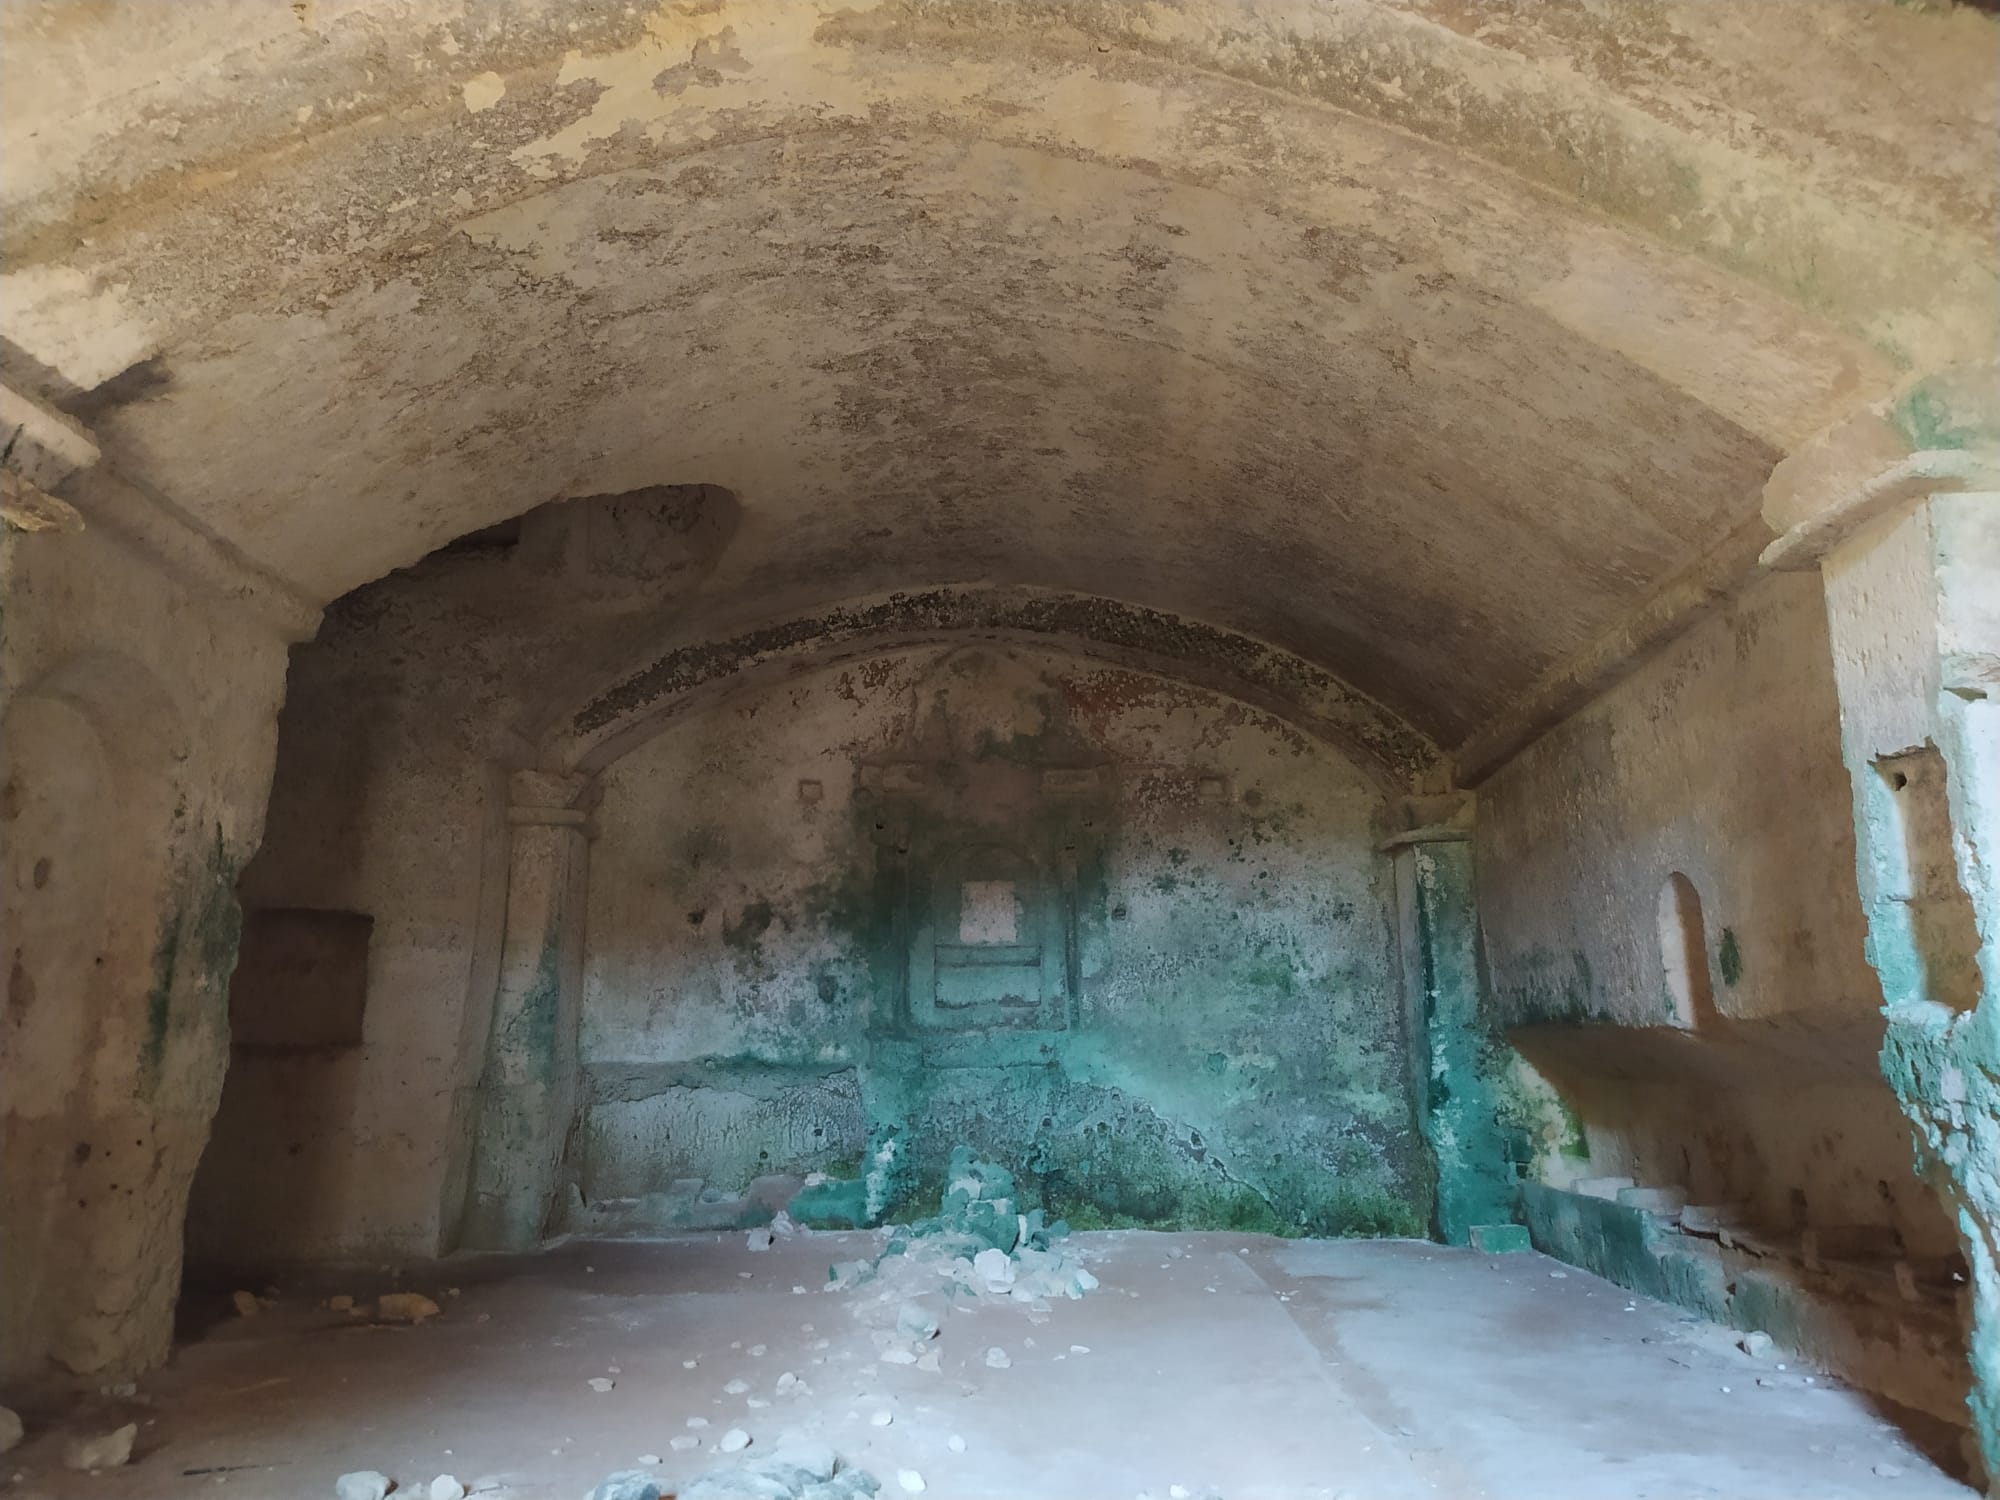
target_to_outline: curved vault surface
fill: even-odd
[[[694,638],[896,587],[972,581],[1089,593],[1209,621],[1324,665],[1443,745],[1457,744],[1754,516],[1773,459],[1834,417],[1986,342],[1992,311],[1994,25],[1973,12],[1820,5],[1466,8],[1431,0],[1153,5],[451,4],[429,0],[113,7],[18,1],[2,9],[10,54],[38,61],[7,111],[5,373],[87,418],[115,468],[316,602],[546,499],[700,480],[735,491],[743,522],[674,630]],[[1937,80],[1920,100],[1895,79]]]

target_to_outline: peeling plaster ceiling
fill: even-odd
[[[605,6],[540,0],[184,0],[174,5],[0,1],[7,74],[0,321],[9,378],[86,415],[111,465],[316,600],[337,596],[459,535],[557,497],[699,481],[735,491],[743,521],[676,631],[713,634],[887,588],[980,582],[1081,591],[1214,622],[1319,662],[1447,746],[1462,741],[1757,512],[1760,484],[1787,448],[1918,371],[1984,352],[2000,305],[1992,231],[1998,27],[1974,11],[1843,0],[1725,4],[1472,4],[1430,0],[818,5],[801,0]]]

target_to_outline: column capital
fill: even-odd
[[[584,826],[601,795],[601,787],[593,774],[547,771],[530,769],[511,772],[508,782],[508,821],[510,825]]]
[[[1464,791],[1430,796],[1415,796],[1402,799],[1392,805],[1390,818],[1403,826],[1378,841],[1376,851],[1386,853],[1417,845],[1465,842],[1472,840],[1476,803],[1473,794]]]
[[[1783,570],[1808,570],[1863,526],[1939,493],[2000,491],[2000,406],[1993,393],[2000,387],[2000,367],[1982,366],[1941,372],[1916,383],[1897,399],[1878,403],[1855,413],[1810,438],[1775,466],[1763,489],[1763,520],[1780,535],[1765,547],[1759,560],[1764,566]]]

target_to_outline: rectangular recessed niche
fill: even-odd
[[[1921,994],[1907,997],[1934,1000],[1961,1012],[1973,1008],[1980,993],[1977,919],[1971,901],[1959,880],[1954,851],[1946,763],[1935,745],[1928,745],[1877,759],[1873,764],[1888,792],[1888,803],[1895,825],[1883,894],[1903,904],[1908,912],[1908,935],[1921,979]]]
[[[361,1043],[372,916],[356,912],[274,907],[247,913],[230,992],[232,1044],[244,1050],[281,1051],[353,1046]]]

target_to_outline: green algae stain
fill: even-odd
[[[1732,928],[1724,927],[1718,949],[1717,959],[1719,971],[1726,987],[1734,987],[1741,978],[1743,970],[1742,958],[1737,938]]]
[[[153,960],[153,983],[147,994],[145,1037],[143,1047],[143,1059],[147,1073],[156,1077],[162,1065],[172,1020],[172,992],[178,961],[180,938],[180,914],[177,909],[169,912]]]

